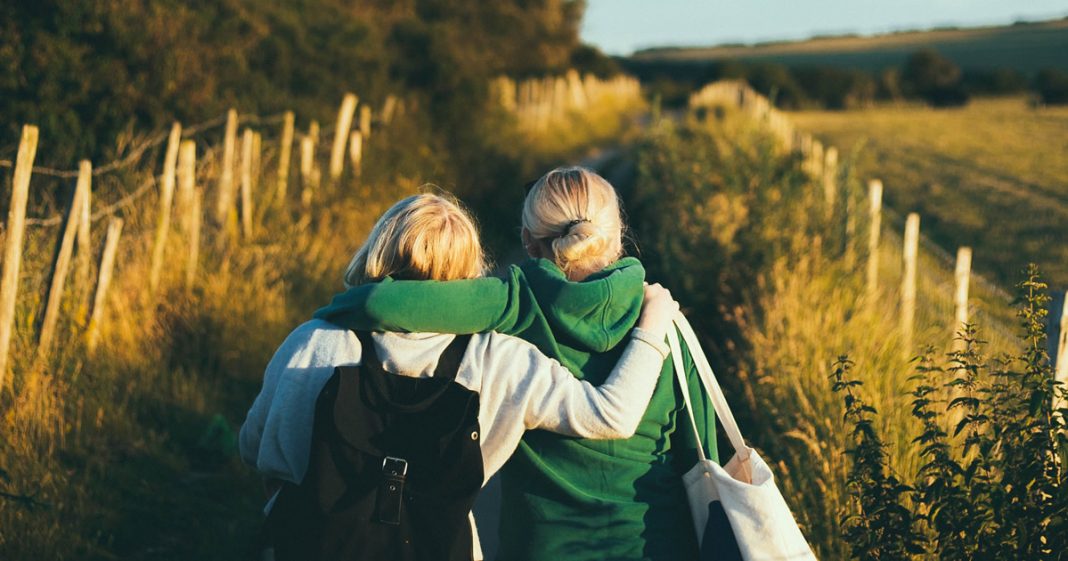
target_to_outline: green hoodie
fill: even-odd
[[[697,462],[696,449],[671,364],[668,359],[637,433],[627,440],[603,441],[569,438],[542,431],[529,431],[502,473],[501,560],[576,561],[610,559],[695,560],[696,540],[680,476]],[[446,282],[390,280],[357,287],[340,294],[315,316],[352,329],[468,333],[492,330],[521,337],[569,368],[577,377],[598,385],[606,379],[625,346],[621,344],[640,316],[645,270],[637,259],[625,258],[580,282],[571,282],[551,260],[530,260],[509,269],[505,277]],[[706,449],[716,457],[713,409],[701,388],[689,352],[683,352],[695,415]]]

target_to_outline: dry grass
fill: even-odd
[[[0,499],[0,557],[7,559],[178,559],[232,559],[245,557],[258,529],[261,495],[256,477],[236,459],[234,436],[259,385],[265,364],[283,336],[340,287],[341,270],[378,215],[397,198],[417,191],[419,182],[373,164],[376,155],[389,156],[391,144],[421,152],[417,125],[379,131],[368,149],[370,164],[361,183],[350,177],[336,187],[322,191],[308,221],[301,220],[295,199],[266,213],[254,240],[224,239],[220,230],[206,223],[196,287],[184,290],[185,237],[173,232],[161,287],[155,296],[146,291],[156,198],[150,195],[121,213],[126,220],[98,348],[91,356],[85,347],[84,297],[93,286],[72,275],[62,311],[56,348],[47,362],[35,363],[35,316],[39,310],[57,228],[37,228],[28,232],[13,358],[14,368],[4,400],[0,447],[0,490],[12,496]],[[99,205],[138,184],[150,171],[140,170],[98,185]],[[207,203],[213,202],[216,173],[213,159],[202,154],[199,187],[205,190]],[[274,153],[266,152],[260,189],[273,184]],[[94,224],[94,251],[99,253],[104,221]],[[409,156],[407,168],[427,165]]]
[[[642,236],[654,267],[656,257],[664,261],[659,270],[702,329],[726,387],[730,389],[746,435],[774,465],[778,483],[821,560],[848,559],[849,552],[841,537],[840,519],[847,513],[848,429],[842,421],[843,406],[828,380],[834,360],[845,353],[858,364],[853,372],[863,383],[864,399],[878,409],[877,428],[887,444],[890,464],[903,481],[913,481],[920,463],[916,422],[910,412],[911,377],[915,372],[911,358],[928,344],[941,353],[951,350],[953,332],[953,267],[925,248],[920,251],[914,348],[905,348],[900,328],[901,243],[894,220],[886,221],[880,251],[880,286],[872,298],[864,287],[867,222],[858,216],[855,263],[847,263],[842,250],[842,217],[824,220],[821,184],[797,170],[800,161],[762,149],[762,137],[729,116],[708,125],[691,124],[676,131],[666,131],[644,150],[639,192],[637,218],[672,230]],[[1012,349],[1014,324],[1004,295],[985,286],[973,286],[973,309],[991,353]],[[842,163],[843,196],[853,198],[853,208],[866,208],[855,163],[847,154]]]
[[[36,228],[28,231],[14,343],[13,372],[0,405],[0,498],[0,559],[237,559],[249,557],[261,521],[262,493],[258,477],[237,459],[235,434],[261,384],[263,369],[282,338],[341,288],[342,270],[378,215],[399,198],[417,192],[426,181],[463,192],[494,192],[499,182],[512,182],[523,168],[580,150],[618,133],[630,119],[615,112],[636,107],[605,107],[579,118],[565,139],[520,137],[506,122],[492,123],[491,166],[477,170],[458,170],[436,146],[442,139],[428,132],[429,116],[414,110],[378,129],[365,145],[363,173],[317,192],[309,212],[301,212],[299,178],[291,177],[288,201],[256,211],[263,216],[252,239],[228,238],[208,218],[214,208],[220,155],[218,135],[198,138],[198,188],[204,192],[205,223],[198,280],[191,291],[182,286],[187,238],[173,230],[161,287],[153,296],[146,289],[157,201],[154,193],[119,213],[126,219],[98,351],[90,357],[84,343],[86,300],[94,284],[95,263],[87,280],[73,272],[62,309],[56,348],[45,364],[34,363],[36,324],[58,228]],[[157,171],[162,153],[149,154],[141,168],[102,178],[94,184],[94,209],[116,200]],[[35,176],[31,199],[31,216],[50,214],[63,205],[42,196],[63,186]],[[275,179],[274,130],[266,127],[257,202]],[[93,224],[94,259],[98,259],[106,220]]]

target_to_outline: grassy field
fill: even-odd
[[[843,234],[843,205],[826,215],[820,180],[801,169],[799,159],[777,147],[758,125],[725,111],[719,117],[662,126],[638,145],[636,183],[623,192],[649,275],[668,284],[703,337],[705,347],[749,442],[764,452],[776,473],[777,482],[820,559],[833,560],[886,558],[922,560],[957,559],[945,553],[929,526],[916,525],[926,552],[912,556],[862,557],[850,551],[857,544],[843,533],[857,523],[859,487],[848,484],[855,471],[855,434],[850,422],[843,422],[843,398],[832,391],[829,376],[836,358],[847,354],[856,364],[852,373],[864,402],[877,410],[871,425],[884,441],[886,472],[919,489],[928,481],[922,444],[915,440],[922,427],[911,408],[917,363],[911,359],[929,345],[935,362],[942,363],[953,344],[952,268],[925,248],[920,251],[915,339],[910,345],[900,329],[901,242],[889,228],[882,241],[878,290],[867,294],[864,284],[865,249],[850,257]],[[1025,343],[1005,299],[985,294],[986,286],[976,286],[970,301],[979,312],[973,315],[990,356],[1018,356]],[[842,161],[843,194],[859,205],[863,181],[851,167],[857,160],[847,156]],[[958,391],[938,386],[928,397],[940,408]],[[953,414],[939,414],[933,422],[951,432],[956,420]],[[948,438],[953,457],[966,458],[958,438]],[[1039,558],[1012,554],[998,558]]]
[[[842,112],[808,111],[791,114],[798,126],[847,153],[856,152],[858,172],[861,176],[883,178],[887,204],[901,214],[915,210],[922,215],[922,230],[950,252],[960,245],[970,245],[975,249],[974,267],[1009,286],[1017,278],[1019,270],[1031,261],[1039,264],[1054,287],[1068,287],[1068,212],[1068,108],[1031,108],[1021,98],[977,100],[963,109],[937,110],[916,106],[892,106]]]
[[[1047,22],[997,27],[907,32],[868,37],[850,36],[819,38],[804,41],[772,43],[749,46],[731,46],[651,49],[633,54],[635,60],[703,61],[721,59],[733,59],[782,63],[788,66],[829,65],[875,71],[902,64],[910,53],[925,47],[935,48],[965,69],[990,68],[1013,68],[1030,74],[1044,67],[1068,68],[1068,19]]]

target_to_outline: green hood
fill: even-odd
[[[552,262],[546,259],[530,259],[519,265],[538,305],[556,337],[570,346],[600,353],[613,348],[623,340],[636,323],[639,316],[644,293],[645,269],[636,258],[624,258],[580,282],[569,281],[561,270]]]

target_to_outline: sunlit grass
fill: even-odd
[[[800,129],[815,133],[818,137],[845,150],[861,147],[858,169],[865,177],[879,177],[885,182],[887,203],[899,212],[919,211],[924,219],[923,230],[948,249],[967,244],[975,248],[974,266],[1006,285],[1011,285],[1028,262],[1038,263],[1054,287],[1068,285],[1068,245],[1059,242],[1068,238],[1068,121],[1068,107],[1030,107],[1023,98],[978,99],[961,109],[937,110],[919,106],[891,106],[849,111],[809,111],[790,114]]]
[[[821,184],[798,170],[799,160],[767,148],[767,139],[728,113],[724,118],[663,129],[640,149],[641,169],[633,202],[649,265],[667,281],[705,336],[743,425],[743,432],[774,464],[777,480],[820,559],[848,559],[840,524],[851,502],[846,487],[849,442],[840,397],[831,392],[832,363],[844,353],[857,363],[853,375],[864,382],[864,398],[879,410],[875,425],[887,444],[890,466],[904,482],[913,480],[922,462],[914,440],[918,426],[910,408],[915,365],[911,359],[929,344],[938,353],[951,351],[954,334],[953,266],[926,248],[920,251],[914,345],[906,348],[900,327],[902,259],[899,223],[883,217],[878,290],[871,296],[864,285],[868,224],[865,214],[857,214],[854,261],[845,260],[842,215],[825,218]],[[1014,349],[1015,322],[1005,294],[975,282],[972,287],[972,313],[991,354]],[[853,208],[865,209],[862,179],[847,153],[842,162],[842,196],[854,198]]]

